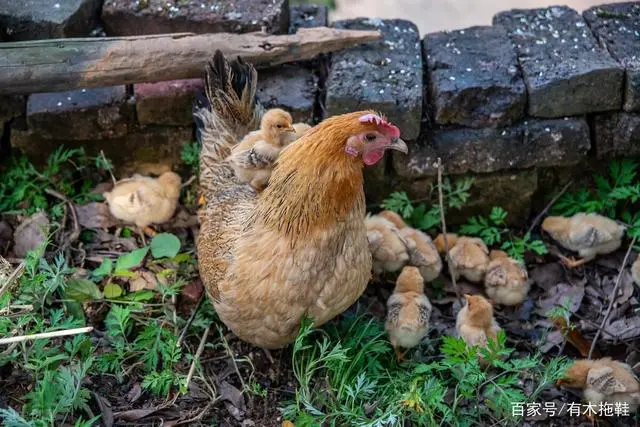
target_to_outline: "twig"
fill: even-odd
[[[546,215],[549,210],[557,201],[569,188],[573,183],[573,179],[571,179],[561,190],[545,207],[535,218],[527,231],[526,235],[529,235],[538,224],[544,215]]]
[[[610,302],[606,312],[604,318],[595,335],[590,348],[588,356],[588,359],[591,359],[594,350],[596,346],[598,340],[605,326],[611,312],[619,286],[620,286],[621,282],[622,275],[636,241],[638,237],[634,237],[631,242],[628,248],[624,258],[621,265],[619,273],[617,277],[615,285],[609,297]]]
[[[197,363],[204,349],[206,342],[210,329],[210,324],[205,330],[201,338],[201,340],[194,356],[189,370],[186,379],[186,389],[188,390],[191,381],[194,375]]]
[[[440,213],[441,219],[441,223],[444,241],[445,249],[445,256],[447,263],[452,282],[457,298],[461,300],[461,295],[458,288],[454,269],[449,256],[449,247],[447,235],[446,223],[444,209],[444,200],[442,184],[442,169],[441,158],[437,158],[437,165],[438,191]]]
[[[67,204],[71,213],[73,224],[73,230],[67,238],[65,242],[59,248],[60,252],[64,251],[70,244],[77,240],[80,236],[80,228],[78,219],[77,214],[75,208],[73,204],[67,197],[60,193],[54,190],[48,188],[44,190],[48,194],[61,200]]]
[[[4,284],[1,285],[0,290],[0,296],[2,296],[9,288],[16,279],[19,278],[20,274],[21,274],[25,267],[25,261],[23,260],[14,271],[13,271]]]
[[[180,347],[182,345],[182,341],[183,341],[189,328],[194,320],[198,311],[201,306],[205,296],[204,292],[203,292],[197,305],[180,334],[177,341],[176,342],[176,347]]]
[[[194,182],[197,177],[195,176],[197,175],[192,175],[186,182],[181,185],[181,189],[182,188],[189,186],[192,182]]]
[[[229,355],[231,359],[233,366],[242,386],[242,391],[248,390],[248,389],[240,372],[233,352],[229,345],[227,340],[223,333],[221,328],[218,325],[218,331],[226,351]]]
[[[32,340],[51,338],[74,335],[91,332],[93,329],[93,327],[82,327],[84,328],[79,328],[63,330],[51,332],[28,335],[17,336],[5,338],[0,339],[0,345],[4,344],[8,344],[16,342],[22,342]]]
[[[107,168],[106,170],[108,171],[110,176],[112,180],[113,185],[115,186],[117,182],[114,176],[111,171],[111,168]],[[109,165],[109,161],[106,157],[103,151],[104,150],[100,150],[100,155],[104,161],[105,165]]]

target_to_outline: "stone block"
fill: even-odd
[[[621,112],[596,115],[593,119],[594,144],[597,158],[603,158],[635,156],[640,155],[640,114],[633,114]]]
[[[22,95],[7,95],[5,96],[0,96],[0,122],[5,122],[9,121],[14,118],[25,115],[26,111],[26,101],[27,97]]]
[[[87,36],[98,22],[101,0],[0,0],[0,40],[12,41]]]
[[[607,4],[591,8],[583,12],[583,16],[586,21],[600,43],[625,69],[624,101],[623,110],[630,112],[640,112],[640,3],[636,2],[625,3]]]
[[[292,114],[294,121],[312,123],[314,106],[317,88],[317,80],[312,71],[297,65],[284,65],[273,68],[261,70],[258,74],[258,88],[257,95],[258,101],[268,108],[283,108]]]
[[[334,22],[336,28],[382,30],[383,40],[367,43],[334,53],[326,85],[327,89],[325,117],[360,110],[373,109],[386,115],[390,121],[399,127],[403,139],[408,140],[415,139],[419,135],[422,110],[422,86],[423,74],[419,34],[415,25],[409,21],[401,20],[357,19]]]
[[[133,105],[128,103],[125,86],[115,86],[109,87],[77,90],[66,92],[40,93],[30,95],[27,102],[27,123],[30,130],[45,138],[63,140],[86,140],[109,139],[121,137],[127,133],[133,120]]]
[[[503,27],[473,27],[463,30],[428,34],[423,40],[423,53],[427,60],[427,69],[429,85],[429,102],[432,106],[434,114],[434,123],[441,125],[459,125],[472,127],[505,126],[520,120],[524,115],[526,103],[526,91],[518,66],[517,56]]]
[[[540,9],[516,9],[497,14],[493,20],[494,24],[504,26],[516,48],[528,93],[528,112],[531,116],[553,118],[620,109],[622,104],[622,90],[624,70],[598,43],[579,13],[567,7],[551,7]]]
[[[289,25],[288,0],[270,0],[200,1],[132,0],[105,0],[102,11],[102,19],[108,36],[122,36],[184,32],[201,33],[215,33],[219,32],[240,33],[259,31],[263,28],[272,33],[286,33]]]
[[[87,140],[78,140],[50,139],[42,137],[39,133],[32,130],[11,129],[11,144],[14,149],[18,149],[38,165],[45,162],[50,153],[62,145],[69,148],[83,147],[88,155],[98,155],[102,149],[105,154],[114,164],[119,175],[125,172],[140,171],[144,168],[148,169],[149,164],[159,164],[174,166],[181,163],[180,156],[182,147],[185,143],[193,140],[193,129],[189,127],[165,127],[149,126],[142,129],[138,129],[117,139]]]
[[[134,84],[134,90],[138,123],[145,125],[162,125],[187,126],[193,124],[192,111],[192,106],[197,94],[203,87],[202,79],[188,79],[186,80],[177,80],[154,83]]]
[[[531,120],[503,129],[488,128],[480,129],[467,128],[438,130],[434,131],[428,136],[430,143],[410,145],[409,156],[405,157],[394,155],[394,168],[398,175],[408,179],[416,179],[436,174],[435,162],[439,156],[442,160],[444,169],[447,174],[484,173],[535,167],[566,166],[577,163],[583,159],[590,147],[589,128],[585,119],[581,118],[565,119]]]
[[[328,26],[328,10],[326,6],[311,4],[301,4],[299,5],[292,5],[290,8],[290,16],[289,33],[295,33],[300,28],[309,28],[323,26]]]

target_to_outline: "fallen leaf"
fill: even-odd
[[[552,319],[557,328],[561,331],[563,336],[570,344],[576,348],[583,357],[588,357],[591,345],[591,341],[588,341],[577,328],[570,328],[565,318],[555,316]],[[601,357],[598,350],[594,349],[593,357],[597,358]]]
[[[94,282],[86,279],[71,279],[68,283],[64,291],[66,296],[76,301],[82,302],[88,300],[99,300],[103,297],[102,293]]]
[[[121,222],[112,216],[106,203],[102,202],[93,202],[83,205],[74,205],[80,226],[84,228],[93,229],[98,229],[109,228],[121,225]]]
[[[153,409],[138,409],[130,410],[119,412],[114,413],[114,417],[117,419],[127,421],[136,421],[146,417],[153,414],[159,410],[159,408],[155,408]]]
[[[100,278],[107,275],[111,274],[111,273],[113,269],[113,263],[111,259],[109,258],[104,258],[101,264],[98,268],[93,271],[93,276],[97,277],[95,278]]]
[[[546,316],[549,311],[555,307],[566,307],[571,313],[575,313],[579,308],[585,293],[585,287],[578,284],[572,286],[566,283],[559,283],[547,292],[547,297],[539,299],[537,303],[539,308],[537,311],[541,316]]]
[[[232,385],[225,381],[221,381],[219,388],[219,391],[222,398],[226,400],[230,403],[235,407],[242,411],[246,410],[245,404],[244,397],[241,391]]]
[[[114,422],[114,418],[113,413],[110,402],[105,398],[101,396],[94,392],[92,392],[94,398],[102,414],[101,419],[102,424],[106,427],[112,427]]]
[[[11,227],[7,221],[2,220],[1,222],[0,220],[0,240],[4,240],[7,241],[11,240],[13,235],[13,231]]]
[[[123,291],[121,287],[117,284],[110,282],[104,287],[104,288],[103,292],[105,297],[110,299],[114,299],[120,297],[123,293]]]
[[[190,213],[183,208],[179,206],[177,214],[172,218],[171,222],[166,224],[165,226],[170,229],[187,229],[199,225],[199,221],[197,215]]]
[[[604,330],[603,339],[609,341],[634,339],[632,338],[640,337],[640,316],[635,316],[635,317],[620,319],[610,323],[609,325],[605,326]]]
[[[129,292],[136,292],[144,289],[151,290],[155,289],[158,285],[158,281],[154,273],[146,271],[144,271],[139,273],[138,277],[134,279],[129,282]]]
[[[561,332],[556,330],[557,331],[553,331],[546,336],[545,342],[540,345],[539,348],[542,353],[547,353],[555,347],[560,345],[564,340],[563,336]]]
[[[541,288],[548,292],[553,287],[565,280],[565,272],[561,265],[557,263],[548,263],[550,264],[545,264],[532,269],[529,274],[530,278]]]
[[[170,233],[161,233],[154,236],[150,244],[151,253],[154,258],[172,258],[176,256],[179,252],[181,247],[181,243],[178,237]]]
[[[144,247],[122,255],[116,260],[115,272],[117,273],[130,270],[140,266],[149,250],[149,247]]]
[[[185,286],[183,287],[182,292],[182,296],[191,301],[195,302],[199,301],[200,298],[204,290],[202,282],[198,277],[197,279],[193,280]]]
[[[127,394],[127,398],[129,402],[129,403],[133,403],[139,399],[141,397],[142,393],[142,389],[140,383],[135,383]]]
[[[39,212],[25,219],[16,229],[13,234],[14,244],[13,251],[18,258],[24,258],[29,251],[36,249],[46,240],[50,227],[50,223],[45,213]]]

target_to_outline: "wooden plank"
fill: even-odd
[[[342,30],[324,27],[300,28],[296,34],[286,35],[273,35],[262,33],[233,34],[221,33],[197,35],[188,33],[106,38],[76,38],[0,43],[0,94],[13,94],[61,91],[84,88],[201,77],[206,63],[218,48],[228,57],[239,56],[261,68],[289,62],[310,59],[319,54],[335,51],[380,38],[379,31]]]

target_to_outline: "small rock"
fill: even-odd
[[[290,6],[290,18],[289,33],[296,33],[299,28],[309,28],[323,26],[328,26],[328,10],[326,6],[314,4],[298,4]]]
[[[609,113],[596,115],[593,121],[594,141],[596,156],[599,158],[606,158],[635,156],[640,155],[640,114],[621,113]]]
[[[14,244],[13,251],[16,257],[24,259],[29,251],[34,250],[41,246],[49,234],[50,224],[49,220],[44,212],[39,212],[23,220],[21,224],[15,229],[13,237],[14,239]]]
[[[258,75],[258,86],[257,97],[259,102],[267,108],[282,108],[291,113],[295,122],[302,122],[311,123],[313,118],[313,111],[317,88],[317,80],[312,71],[297,65],[283,65],[278,67],[262,70]]]

